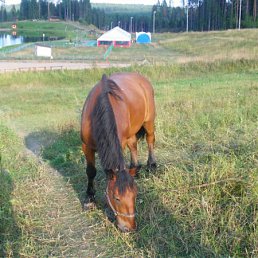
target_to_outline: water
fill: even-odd
[[[46,41],[55,40],[59,40],[64,38],[56,37],[48,37],[44,36],[44,39],[42,35],[42,37],[31,37],[19,35],[16,34],[16,32],[0,32],[0,48],[7,46],[9,46],[26,43],[35,42]]]
[[[18,44],[22,44],[24,41],[23,37],[21,36],[15,36],[8,34],[4,32],[2,33],[0,33],[0,48],[7,46],[10,46]]]

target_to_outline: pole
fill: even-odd
[[[48,20],[50,20],[50,5],[49,0],[48,1]]]
[[[241,27],[241,14],[242,4],[242,0],[240,0],[239,13],[239,22],[238,26],[239,24],[238,28],[240,31]]]
[[[154,11],[153,14],[153,35],[155,32],[155,17],[156,11]]]
[[[132,23],[133,17],[131,17],[130,24],[130,33],[132,33]]]
[[[186,27],[186,32],[188,32],[189,28],[189,11],[188,4],[188,0],[187,0],[186,11],[186,16],[187,20]]]
[[[38,4],[39,6],[39,21],[41,17],[41,1],[39,0]]]

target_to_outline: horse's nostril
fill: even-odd
[[[118,228],[124,233],[136,232],[134,231],[136,231],[136,227],[134,228],[129,229],[128,227],[120,225],[121,224],[117,224]]]
[[[128,232],[128,228],[127,227],[122,225],[118,223],[117,222],[117,227],[123,232],[125,233]]]

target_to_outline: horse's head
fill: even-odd
[[[136,230],[135,213],[135,204],[137,193],[137,188],[134,180],[128,172],[124,170],[112,175],[112,178],[108,182],[106,193],[106,197],[109,205],[116,217],[117,225],[120,230],[124,232],[130,232]]]

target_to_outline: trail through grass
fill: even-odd
[[[82,212],[81,204],[71,186],[59,173],[49,166],[39,161],[30,153],[23,149],[21,140],[11,131],[1,124],[0,128],[1,136],[1,155],[2,159],[1,181],[1,242],[1,247],[0,251],[1,257],[34,256],[71,256],[76,257],[81,256],[85,257],[94,256],[102,252],[101,246],[96,253],[94,236],[95,232],[91,229],[95,223],[91,214],[86,214]]]
[[[258,65],[256,61],[241,61],[237,62],[193,63],[178,65],[147,67],[134,67],[123,69],[138,71],[150,79],[154,85],[157,108],[156,133],[156,153],[159,165],[157,171],[151,174],[142,169],[137,180],[139,191],[137,202],[137,214],[138,232],[128,235],[120,233],[106,217],[104,200],[105,178],[99,163],[96,184],[98,209],[89,213],[82,212],[81,207],[86,187],[85,161],[80,147],[79,126],[81,109],[86,96],[90,89],[101,77],[103,72],[110,74],[117,69],[102,70],[53,72],[4,75],[0,82],[1,95],[0,126],[1,181],[5,188],[0,197],[2,202],[0,215],[1,223],[1,252],[10,255],[14,254],[26,256],[89,256],[112,257],[124,256],[143,257],[193,256],[201,257],[218,256],[258,256],[258,233],[257,229],[258,217],[258,170],[257,122],[258,106]],[[140,160],[142,164],[146,163],[147,155],[145,142],[141,142],[139,148]],[[24,146],[39,154],[43,161],[40,164],[36,158],[25,153]],[[24,143],[17,135],[24,135]]]

